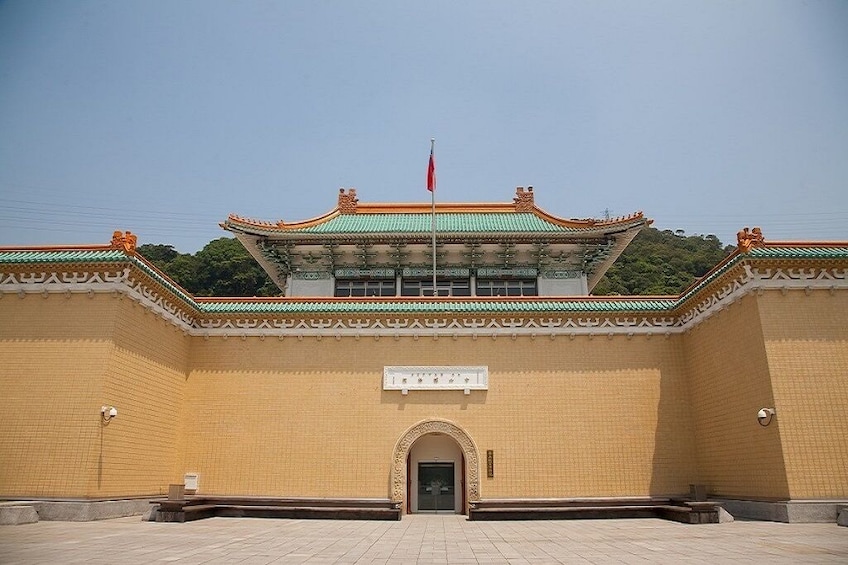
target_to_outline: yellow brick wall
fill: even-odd
[[[626,496],[679,494],[695,481],[706,484],[712,494],[744,498],[835,498],[848,496],[848,437],[844,423],[848,407],[848,294],[828,291],[768,291],[743,298],[682,335],[666,336],[470,338],[291,338],[189,337],[160,316],[119,295],[3,295],[0,301],[0,497],[114,497],[163,493],[186,472],[199,472],[201,493],[280,496],[387,497],[394,445],[408,428],[426,419],[448,419],[466,431],[478,446],[481,465],[480,493],[483,498]],[[488,365],[489,391],[459,391],[382,391],[384,365]],[[774,406],[779,414],[767,429],[756,424],[757,409]],[[102,427],[99,411],[103,403],[118,406],[119,418]],[[485,451],[494,450],[495,477],[485,477]]]
[[[101,433],[100,418],[103,385],[112,348],[111,338],[116,302],[101,296],[92,297],[56,295],[27,295],[22,298],[7,294],[0,299],[0,396],[3,400],[0,429],[0,495],[25,497],[86,496],[96,491]]]
[[[167,493],[168,483],[183,482],[182,474],[177,469],[183,413],[184,394],[191,340],[178,328],[130,299],[119,297],[115,324],[114,347],[103,389],[104,401],[119,408],[119,417],[103,429],[103,462],[97,495],[113,497],[130,495]]]
[[[761,299],[765,344],[772,377],[777,414],[772,425],[778,427],[782,438],[790,494],[793,499],[848,498],[848,293],[818,290],[813,292],[793,291],[784,294],[779,291],[766,292]]]
[[[695,431],[700,482],[706,485],[711,494],[728,497],[786,499],[789,494],[781,445],[780,428],[774,425],[764,428],[758,424],[756,417],[759,408],[774,406],[767,355],[763,342],[758,296],[749,295],[714,315],[684,335],[684,345],[689,374],[692,415]]]
[[[577,337],[573,338],[483,338],[361,338],[323,339],[195,338],[192,369],[187,388],[184,472],[199,472],[202,493],[350,497],[388,497],[391,458],[395,443],[409,427],[425,419],[445,418],[463,428],[476,443],[483,464],[487,448],[495,451],[495,477],[488,480],[482,467],[481,494],[485,498],[514,497],[621,496],[684,493],[695,476],[693,434],[679,338]],[[463,395],[462,391],[410,391],[409,395],[382,390],[383,365],[488,365],[490,373],[490,390]]]
[[[179,414],[185,381],[189,339],[163,320],[119,295],[26,295],[24,299],[5,294],[0,302],[0,396],[3,400],[3,416],[0,421],[0,496],[33,497],[112,497],[166,492],[168,482],[175,482]],[[120,413],[108,426],[101,425],[100,406],[115,405]]]

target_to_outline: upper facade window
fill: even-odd
[[[487,279],[478,279],[476,283],[476,296],[538,296],[537,280],[533,279],[509,279],[505,280]]]
[[[514,296],[538,296],[538,285],[536,279],[477,279],[473,295],[470,278],[438,278],[436,282],[436,296],[449,297],[468,297],[472,296],[487,297]],[[398,295],[396,279],[336,279],[334,289],[334,297],[389,297]],[[429,297],[434,296],[432,278],[403,278],[400,287],[400,296],[411,297]]]
[[[339,297],[396,296],[396,284],[394,279],[386,279],[384,280],[336,280],[334,296]]]
[[[469,279],[437,279],[437,296],[471,296],[471,289]],[[432,278],[428,279],[403,279],[401,296],[433,296],[433,283]]]

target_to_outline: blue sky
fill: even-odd
[[[106,243],[115,229],[137,232],[141,243],[165,243],[192,254],[209,241],[228,234],[217,225],[230,213],[267,220],[299,220],[321,215],[335,206],[339,187],[356,187],[361,202],[429,202],[425,179],[430,137],[436,138],[438,202],[509,202],[516,186],[535,186],[537,205],[558,216],[583,218],[624,215],[642,209],[658,228],[717,235],[724,243],[735,243],[735,233],[744,226],[761,226],[767,240],[848,240],[848,2],[766,0],[526,2],[180,1],[0,1],[0,245]]]

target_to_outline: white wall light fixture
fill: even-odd
[[[117,409],[113,406],[102,405],[101,410],[101,416],[103,424],[108,424],[113,418],[117,417],[118,413]]]
[[[758,411],[757,415],[757,419],[759,424],[764,427],[768,426],[771,422],[775,414],[775,410],[772,408],[763,408]]]

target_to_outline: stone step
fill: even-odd
[[[685,505],[659,504],[609,504],[599,505],[537,506],[528,505],[521,507],[514,503],[504,507],[495,507],[490,503],[483,507],[475,506],[469,510],[469,520],[537,520],[560,519],[611,519],[634,518],[660,518],[690,524],[719,523],[719,511],[717,506],[700,504],[696,507]]]
[[[373,520],[400,520],[401,510],[394,504],[387,500],[379,499],[309,499],[301,498],[291,499],[228,497],[194,497],[186,500],[162,500],[157,502],[158,506],[152,513],[154,520],[160,522],[186,522],[215,516],[228,517],[297,518],[304,519],[350,519]]]

